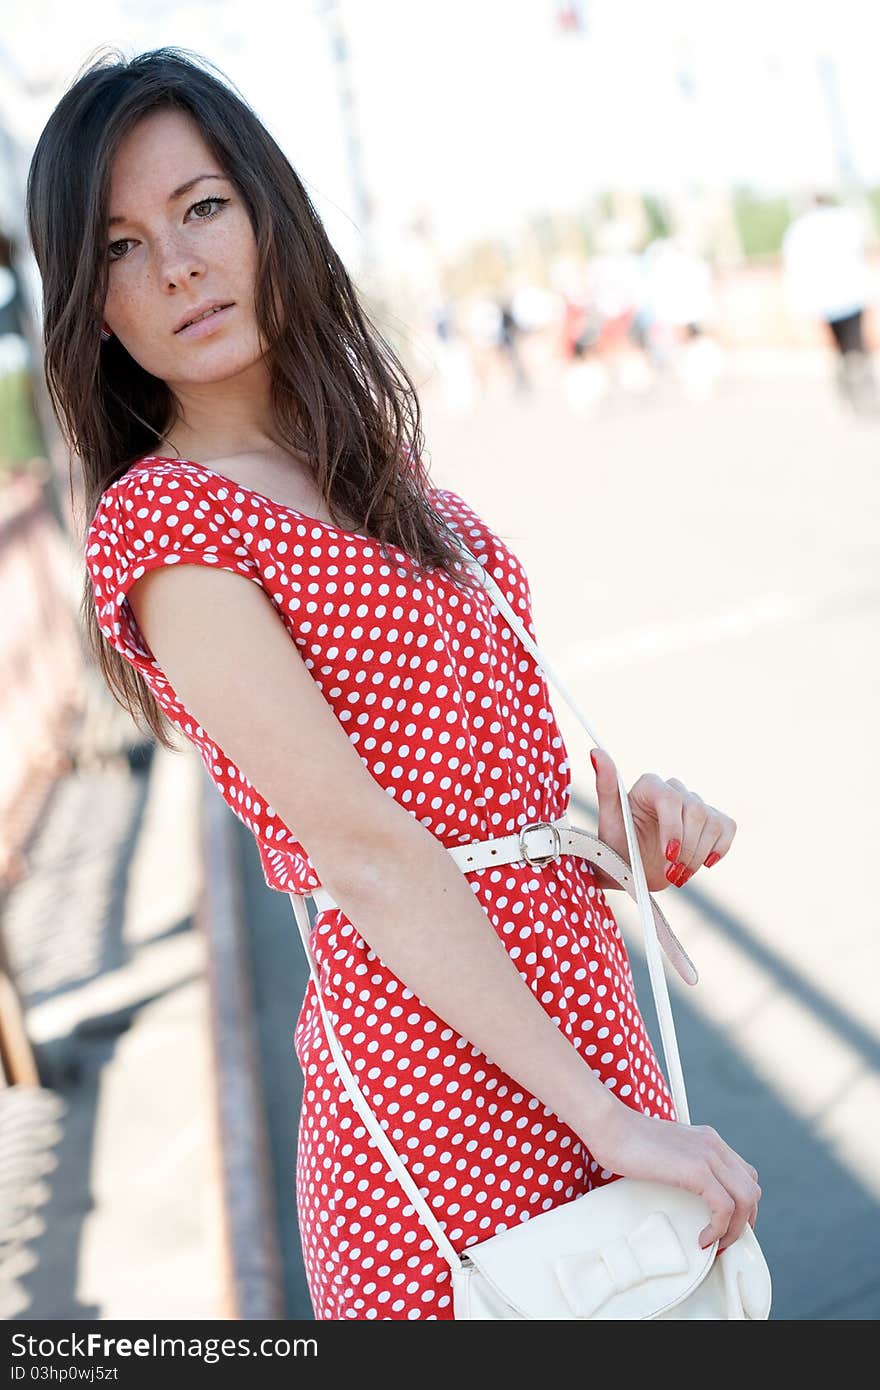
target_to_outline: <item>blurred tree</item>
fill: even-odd
[[[791,218],[789,198],[782,195],[770,197],[759,194],[745,186],[734,190],[733,201],[736,221],[745,257],[779,254],[784,234]]]
[[[650,241],[659,237],[668,237],[671,233],[671,228],[663,201],[653,193],[643,193],[642,198],[648,229],[646,241]]]

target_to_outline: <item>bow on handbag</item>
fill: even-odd
[[[684,1272],[689,1268],[689,1261],[672,1223],[663,1211],[654,1211],[628,1234],[609,1242],[603,1247],[558,1258],[554,1263],[554,1269],[566,1299],[576,1318],[589,1318],[611,1297],[626,1291],[650,1278]]]

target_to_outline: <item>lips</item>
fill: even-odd
[[[211,301],[195,308],[175,327],[174,332],[178,333],[207,317],[211,317],[220,310],[232,307],[233,302],[221,301]]]

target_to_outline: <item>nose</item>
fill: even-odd
[[[205,273],[205,262],[184,239],[174,238],[164,242],[157,251],[159,283],[167,290],[174,290]]]

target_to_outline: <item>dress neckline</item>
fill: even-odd
[[[361,532],[352,531],[307,513],[287,503],[283,503],[204,464],[184,458],[172,458],[168,456],[147,455],[142,457],[127,471],[132,472],[145,462],[168,462],[191,467],[215,477],[231,488],[257,498],[276,508],[293,513],[305,523],[319,525],[340,535],[379,544],[376,539]]]

